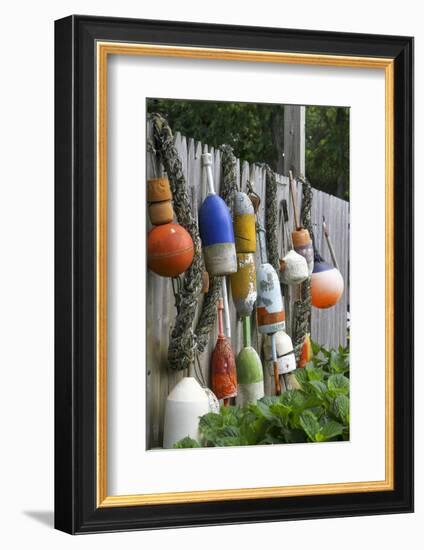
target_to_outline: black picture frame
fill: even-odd
[[[409,37],[250,27],[82,16],[73,15],[55,22],[55,527],[69,533],[81,533],[272,521],[409,512],[413,511],[413,160],[413,39]],[[384,57],[393,59],[395,64],[394,135],[395,152],[394,173],[395,234],[394,299],[395,336],[394,349],[394,424],[394,490],[372,492],[227,501],[101,508],[96,505],[96,223],[96,162],[95,45],[97,40],[309,53],[341,56]]]

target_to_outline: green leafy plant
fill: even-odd
[[[173,445],[173,448],[199,448],[200,446],[198,442],[194,439],[190,438],[192,437],[187,436],[179,441]]]
[[[234,406],[221,408],[220,413],[208,413],[200,418],[199,427],[203,446],[213,447],[275,444],[288,443],[337,441],[349,439],[349,350],[341,347],[337,350],[327,350],[313,343],[313,358],[304,369],[298,369],[294,372],[300,388],[286,391],[280,396],[266,396],[256,403],[242,407]],[[198,447],[199,443],[189,438],[185,438],[175,445],[176,448]]]

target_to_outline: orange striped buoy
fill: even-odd
[[[177,224],[170,223],[163,225],[159,225],[153,228],[148,234],[147,249],[148,267],[154,272],[163,277],[175,277],[186,271],[193,261],[194,253],[194,248],[192,239],[189,233],[181,226]]]

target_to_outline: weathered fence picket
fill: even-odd
[[[146,299],[147,351],[146,361],[147,391],[146,401],[147,411],[147,448],[162,446],[164,406],[168,393],[186,373],[173,371],[168,368],[167,355],[169,340],[175,318],[174,298],[170,279],[163,278],[147,271]],[[349,255],[349,203],[338,198],[313,189],[312,219],[315,243],[322,256],[331,264],[331,259],[322,229],[322,216],[326,219],[346,289],[339,303],[334,307],[327,310],[312,309],[311,335],[313,340],[327,347],[336,347],[346,344],[346,327],[349,298],[348,287]],[[201,164],[201,152],[211,152],[213,160],[213,173],[217,194],[219,192],[222,175],[220,151],[176,133],[175,142],[181,161],[195,215],[207,193],[206,179]],[[261,198],[258,216],[260,223],[265,227],[265,196],[266,184],[265,169],[260,165],[237,161],[237,183],[244,192],[249,181]],[[210,357],[217,338],[216,324],[210,333],[209,346],[199,358],[201,374],[196,368],[193,373],[208,384]],[[236,354],[242,348],[242,328],[231,299],[231,291],[229,290],[230,313],[233,349]],[[289,206],[289,228],[292,232],[294,224],[287,177],[278,175],[277,204],[286,199]],[[147,153],[147,178],[154,177],[163,171],[162,167],[156,165],[156,158],[152,152]],[[288,323],[287,330],[291,334],[291,305],[296,297],[296,288],[291,288],[286,302]],[[262,338],[256,330],[256,324],[253,317],[252,329],[253,333],[252,344],[261,352]],[[272,394],[272,383],[269,371],[265,369],[265,391]],[[297,195],[298,207],[300,211],[302,188],[298,183]],[[282,250],[282,230],[278,228],[278,248]],[[148,123],[147,132],[151,139],[151,127]],[[203,299],[202,294],[199,298],[199,312]],[[261,261],[257,251],[256,260]]]

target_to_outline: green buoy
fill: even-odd
[[[244,405],[250,403],[254,403],[264,396],[264,383],[262,363],[258,354],[255,349],[251,346],[250,329],[250,317],[243,317],[243,342],[244,346],[239,353],[236,359],[238,389],[236,401],[237,405]]]

